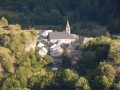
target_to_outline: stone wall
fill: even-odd
[[[64,43],[65,44],[70,44],[70,43],[75,41],[75,39],[53,39],[49,41],[51,42],[49,43],[56,43],[58,40],[58,42],[60,45]]]

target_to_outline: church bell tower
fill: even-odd
[[[67,31],[70,35],[71,33],[71,31],[70,26],[68,20],[67,19],[66,29],[66,33]]]

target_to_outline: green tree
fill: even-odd
[[[99,66],[98,67],[97,72],[98,70],[98,75],[102,76],[105,75],[108,79],[110,82],[114,82],[113,81],[115,77],[115,73],[116,74],[115,70],[112,65],[109,64],[105,62],[101,62]]]
[[[120,90],[120,81],[116,84],[115,85],[115,90]]]
[[[76,74],[72,71],[69,69],[65,69],[62,75],[64,84],[65,84],[68,89],[72,89],[75,88],[75,84],[78,79],[79,78],[77,74]]]
[[[101,76],[100,76],[95,79],[94,88],[96,90],[109,90],[109,89],[112,84],[112,82],[110,82],[108,78],[106,77],[108,76],[103,76],[105,75]]]
[[[53,78],[54,75],[51,71],[50,73],[46,73],[45,75],[41,77],[39,82],[41,90],[42,89],[46,87],[48,87],[54,83],[54,79]]]
[[[30,33],[34,36],[36,37],[38,34],[35,30],[34,26],[33,28],[30,28]]]
[[[32,73],[30,63],[26,63],[28,62],[25,63],[18,68],[16,70],[16,74],[18,78],[22,78],[23,76],[28,77],[30,77]]]
[[[45,65],[53,63],[53,58],[50,56],[48,55],[43,58],[44,62],[43,60],[44,64]]]
[[[23,76],[19,78],[20,80],[19,79],[21,86],[21,88],[26,88],[27,86],[27,80],[26,76]]]
[[[42,90],[46,88],[51,86],[51,85],[55,83],[54,80],[55,79],[54,74],[53,72],[42,72],[38,74],[31,77],[28,83],[29,88],[31,88],[33,90],[33,89]]]
[[[120,41],[118,40],[113,40],[110,44],[111,48],[110,46],[108,57],[108,61],[112,62],[112,64],[116,66],[119,65],[120,65],[120,52],[119,54]]]
[[[76,90],[90,90],[90,87],[88,82],[84,77],[80,77],[75,84],[76,88]]]
[[[120,26],[120,18],[115,18],[117,19],[113,19],[109,22],[108,27],[108,29],[110,33],[115,34],[120,33],[120,28],[119,30]]]
[[[7,26],[8,24],[8,22],[6,18],[2,17],[0,21],[0,26]]]
[[[8,78],[4,81],[3,86],[3,90],[8,90],[14,88],[21,88],[20,83],[19,81],[12,78]]]
[[[111,36],[109,32],[107,31],[105,34],[106,37],[111,38]]]

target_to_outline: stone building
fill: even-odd
[[[76,39],[71,33],[71,31],[70,26],[68,21],[67,20],[66,31],[67,32],[53,32],[49,33],[48,38],[49,43],[57,43],[57,41],[60,45],[63,44],[69,44],[75,41]]]

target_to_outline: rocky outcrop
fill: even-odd
[[[37,40],[36,39],[34,40],[29,41],[29,45],[28,43],[25,48],[25,52],[32,50],[30,49],[35,49]]]

